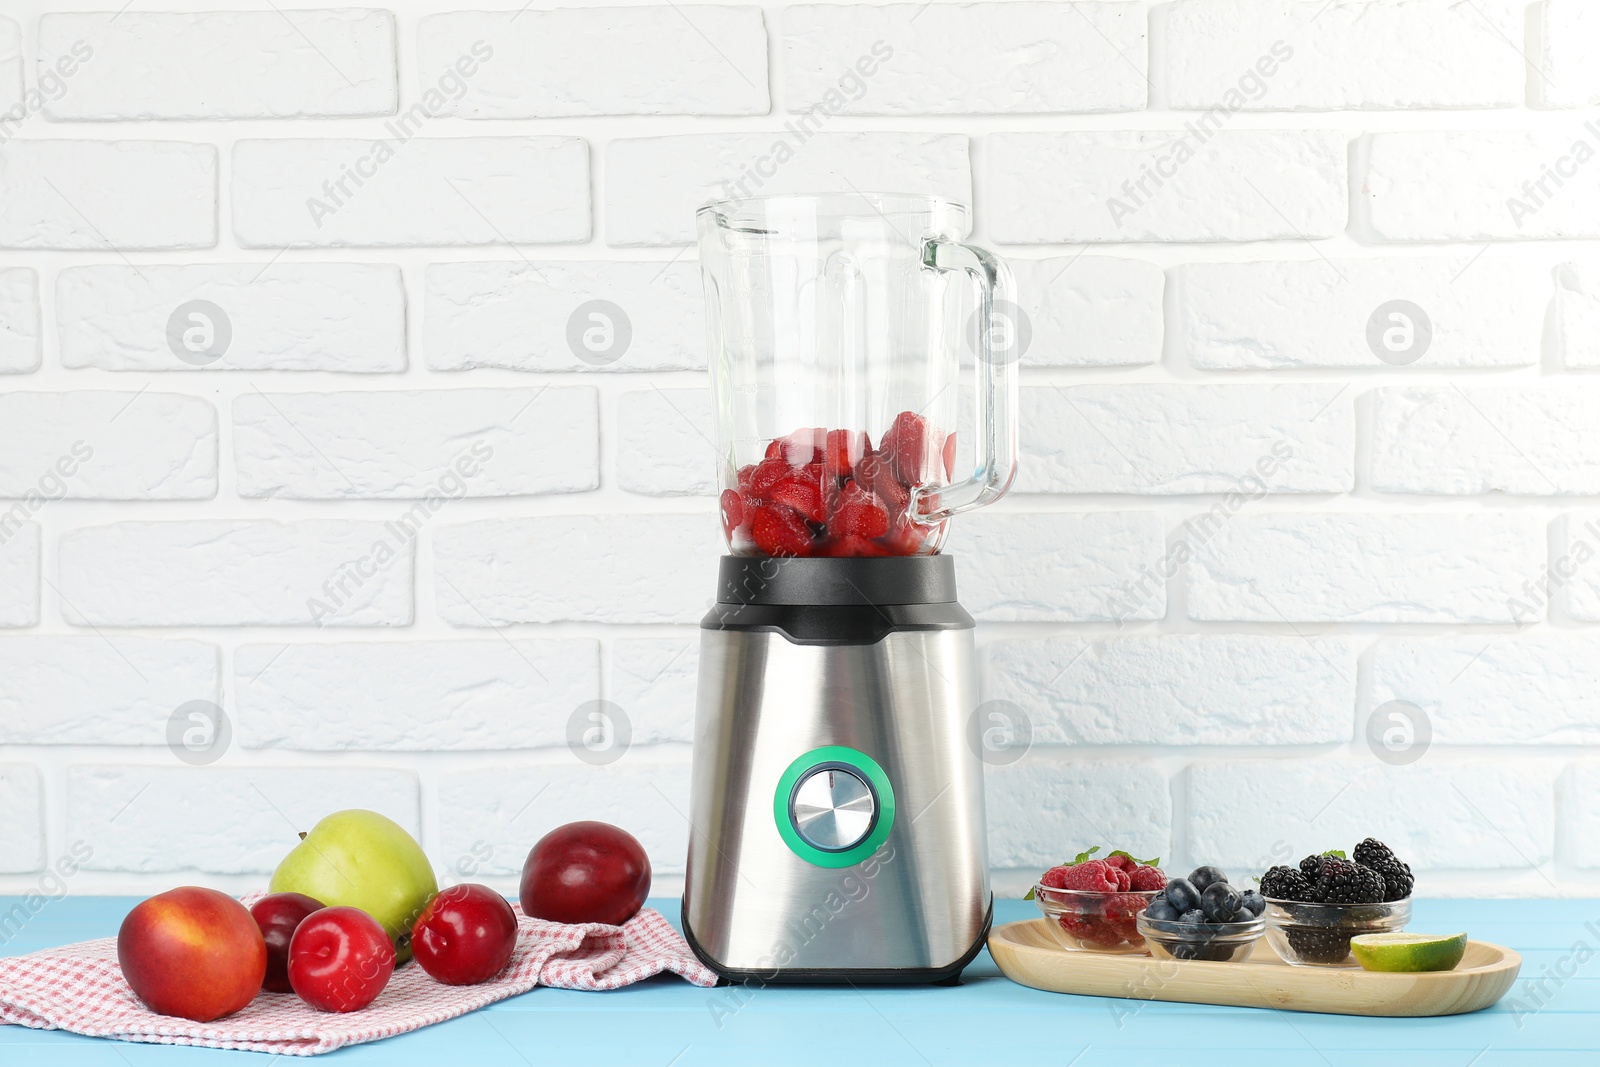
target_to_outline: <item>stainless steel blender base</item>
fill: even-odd
[[[936,981],[956,975],[982,947],[990,917],[981,761],[968,745],[966,723],[978,704],[971,623],[961,628],[897,630],[870,644],[800,644],[776,630],[703,630],[693,774],[692,829],[684,901],[684,931],[702,959],[725,977],[763,981]]]

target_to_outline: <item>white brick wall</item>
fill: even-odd
[[[569,137],[391,137],[383,140],[327,139],[241,140],[232,154],[234,235],[244,248],[524,244],[581,242],[589,236],[588,157],[583,140]]]
[[[599,487],[596,390],[588,387],[550,388],[532,389],[256,394],[238,397],[232,411],[239,493],[247,497],[420,499],[527,495],[590,490]]]
[[[693,261],[668,260],[660,262],[514,262],[433,264],[427,268],[423,340],[428,367],[437,370],[499,368],[531,371],[637,371],[705,369],[706,363],[699,268]],[[599,299],[621,308],[627,320],[628,338],[625,347],[618,331],[615,351],[598,354],[578,351],[569,339],[570,324],[580,320],[587,326],[586,305]]]
[[[405,338],[405,293],[399,268],[391,265],[281,263],[172,266],[113,264],[66,268],[58,275],[56,297],[58,341],[64,367],[114,370],[313,370],[355,372],[402,372],[407,364]]]
[[[1303,493],[1348,491],[1353,488],[1354,405],[1332,385],[1216,386],[1141,385],[1133,386],[1028,387],[1021,392],[1022,458],[1014,491],[1029,493],[1185,494],[1242,492]]]
[[[863,4],[792,5],[783,12],[787,110],[797,114],[826,101],[831,92],[845,97],[839,114],[890,115],[1133,111],[1147,104],[1144,11],[1131,3],[1019,3]]]
[[[82,391],[59,393],[14,392],[0,396],[0,498],[25,499],[31,494],[51,499],[69,498],[122,500],[205,499],[214,496],[217,483],[217,414],[208,402],[195,397],[153,392]]]
[[[167,141],[107,140],[37,140],[15,137],[0,144],[0,248],[93,251],[103,254],[141,249],[209,249],[217,243],[216,223],[218,152],[215,146]]]
[[[1525,61],[1507,42],[1522,37],[1524,4],[1518,0],[1488,0],[1466,4],[1442,0],[1307,0],[1269,5],[1249,0],[1188,0],[1156,9],[1166,40],[1170,103],[1174,108],[1202,110],[1224,105],[1231,91],[1242,96],[1244,110],[1305,110],[1512,107],[1523,102],[1527,74]]]
[[[1369,342],[1369,324],[1376,315],[1385,327],[1391,324],[1380,308],[1402,298],[1422,309],[1430,327],[1429,342],[1411,363],[1419,367],[1505,367],[1538,365],[1544,315],[1551,293],[1549,273],[1537,264],[1511,257],[1483,255],[1475,261],[1468,257],[1422,257],[1181,264],[1170,272],[1175,302],[1174,343],[1194,367],[1213,370],[1319,367],[1383,368],[1386,353]],[[1577,318],[1571,332],[1577,346],[1591,343]],[[1582,284],[1577,282],[1571,299],[1582,301]],[[1573,302],[1570,313],[1580,317],[1586,307]]]
[[[967,138],[950,134],[826,132],[799,134],[786,130],[776,133],[713,134],[614,140],[607,149],[606,166],[613,178],[606,193],[607,242],[614,246],[686,245],[694,240],[694,210],[705,201],[729,196],[805,192],[848,192],[852,189],[921,189],[968,203],[971,189]]]
[[[39,69],[54,68],[71,79],[70,92],[45,105],[44,114],[54,120],[216,119],[325,117],[393,114],[396,104],[394,16],[384,11],[347,9],[185,13],[108,12],[47,14],[39,20]],[[75,58],[78,69],[66,73]]]
[[[0,627],[28,627],[39,623],[41,531],[37,523],[25,521],[28,510],[25,503],[11,505],[0,517]]]
[[[1545,0],[1539,7],[1541,49],[1538,62],[1538,75],[1534,83],[1536,99],[1543,106],[1553,108],[1575,108],[1600,103],[1600,73],[1593,60],[1600,46],[1600,12],[1584,0]]]
[[[760,7],[697,5],[579,9],[451,12],[421,19],[418,30],[420,85],[446,88],[448,99],[441,114],[481,119],[616,115],[756,115],[768,112],[767,39]],[[455,83],[465,83],[465,91],[452,89]]]
[[[41,361],[41,334],[37,272],[27,268],[0,269],[0,373],[27,373],[37,370]]]
[[[283,748],[301,751],[384,750],[497,750],[565,745],[567,717],[599,689],[599,644],[593,640],[496,641],[247,645],[237,651],[234,667],[241,740],[247,748]]]
[[[951,526],[964,603],[978,617],[983,697],[1021,708],[1034,739],[1019,763],[990,767],[991,855],[1003,893],[1090,844],[1249,871],[1376,833],[1410,852],[1426,893],[1600,894],[1600,713],[1592,649],[1600,613],[1600,441],[1592,425],[1600,341],[1600,17],[1591,0],[1089,0],[976,2],[482,5],[410,0],[375,6],[104,5],[18,0],[0,15],[0,864],[0,894],[31,889],[44,865],[83,842],[95,858],[72,884],[83,892],[154,891],[185,880],[253,890],[302,829],[338,806],[378,807],[418,830],[442,876],[509,887],[537,835],[566,818],[612,818],[647,842],[664,892],[681,884],[699,621],[708,605],[719,542],[694,207],[729,192],[922,190],[971,204],[974,240],[1010,262],[1031,341],[1020,357],[1023,463],[1013,496]],[[194,699],[226,709],[230,743],[203,767],[167,750],[172,713]],[[567,746],[596,699],[625,717],[633,746],[609,764]],[[1409,705],[1428,718],[1428,741],[1408,764],[1367,736]],[[575,342],[598,314],[618,341],[604,353]]]
[[[1168,241],[1241,241],[1330,237],[1343,230],[1347,218],[1345,138],[1330,131],[1208,131],[1192,126],[1138,132],[998,133],[987,138],[988,187],[993,196],[990,230],[996,241],[1021,244],[1050,243]]]
[[[1584,125],[1570,124],[1558,130],[1521,130],[1379,133],[1367,138],[1370,166],[1362,198],[1372,232],[1380,240],[1434,242],[1600,237],[1600,184],[1584,178],[1584,170],[1600,153],[1600,119]]]

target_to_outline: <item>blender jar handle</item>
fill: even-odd
[[[924,244],[923,265],[942,271],[964,271],[977,282],[979,294],[976,366],[978,385],[976,396],[976,463],[971,477],[947,486],[924,486],[915,490],[911,504],[914,518],[928,524],[992,503],[1006,492],[1015,477],[1018,459],[1017,420],[1018,390],[1016,364],[1020,355],[1014,281],[1008,267],[992,253],[974,245],[931,239]],[[998,329],[997,319],[1004,319],[1005,329]]]

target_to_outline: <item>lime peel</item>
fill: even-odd
[[[1411,973],[1453,970],[1463,958],[1467,941],[1467,934],[1433,935],[1403,932],[1389,932],[1357,935],[1351,938],[1351,953],[1364,970],[1397,973]]]

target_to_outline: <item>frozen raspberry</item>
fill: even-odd
[[[1163,889],[1166,885],[1167,881],[1165,874],[1158,867],[1141,865],[1134,869],[1130,876],[1130,889],[1137,891],[1150,891]]]
[[[1119,890],[1118,882],[1112,873],[1114,869],[1102,860],[1089,860],[1072,866],[1068,871],[1064,888],[1105,892],[1115,892]]]
[[[793,509],[779,504],[769,504],[758,507],[751,518],[751,536],[757,547],[768,556],[779,557],[809,556],[813,554],[812,534],[803,517]]]
[[[1145,898],[1135,894],[1127,893],[1113,896],[1104,903],[1104,913],[1106,925],[1117,932],[1123,940],[1133,940],[1139,937],[1136,924],[1138,915],[1146,908]]]
[[[798,477],[789,477],[776,482],[769,494],[770,503],[788,506],[811,522],[821,523],[827,520],[820,488],[815,482]]]
[[[721,512],[724,531],[729,540],[733,539],[735,531],[741,527],[744,517],[744,505],[740,494],[734,490],[725,490],[721,495],[720,500]]]

